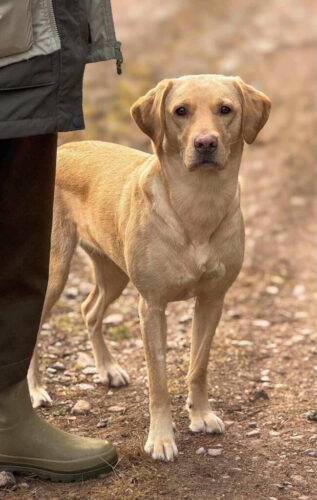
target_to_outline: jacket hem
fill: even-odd
[[[52,133],[72,131],[79,130],[83,130],[85,127],[84,121],[82,115],[74,117],[71,117],[62,121],[62,125],[58,126],[56,118],[25,119],[10,121],[4,121],[0,122],[0,139],[9,139],[13,138],[47,134]]]

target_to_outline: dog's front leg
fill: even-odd
[[[147,441],[144,448],[153,458],[172,462],[178,453],[174,438],[169,397],[167,385],[166,368],[166,325],[165,308],[160,307],[156,304],[150,303],[141,297],[139,305],[139,309],[142,333],[146,356],[147,364],[150,398],[150,429]]]
[[[210,407],[208,400],[207,375],[207,368],[211,344],[215,331],[221,316],[223,304],[223,298],[217,300],[201,296],[196,299],[195,309],[192,332],[192,342],[189,373],[188,378],[189,389],[188,406],[189,414],[191,422],[190,429],[193,432],[222,433],[224,430],[224,425],[221,419],[214,414]]]

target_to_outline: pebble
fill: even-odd
[[[298,207],[302,207],[306,205],[307,201],[305,198],[298,196],[292,196],[290,200],[291,205],[294,206]]]
[[[107,316],[103,321],[103,325],[104,324],[109,327],[112,326],[117,326],[121,324],[124,320],[124,318],[122,314],[118,313],[114,314],[112,314]]]
[[[301,295],[306,292],[305,291],[306,289],[304,285],[299,284],[295,285],[295,286],[293,290],[293,295],[297,296]]]
[[[306,455],[313,457],[317,457],[317,452],[315,450],[311,449],[306,449],[305,452]]]
[[[259,429],[255,429],[255,430],[250,431],[246,433],[246,436],[249,437],[254,437],[260,435],[260,431]]]
[[[79,383],[81,384],[78,384],[79,389],[84,391],[89,390],[95,389],[94,388],[94,386],[90,384],[83,383]]]
[[[16,484],[16,481],[14,476],[11,472],[1,471],[0,474],[0,487],[12,486]]]
[[[308,313],[305,311],[296,311],[294,314],[294,318],[297,319],[304,319],[308,317]]]
[[[102,420],[97,423],[97,428],[103,428],[108,426],[109,422],[109,420],[105,419],[106,420]]]
[[[290,436],[290,439],[295,440],[301,440],[303,437],[303,435],[296,435],[298,434]]]
[[[191,315],[187,314],[185,314],[179,319],[179,323],[185,323],[190,322],[192,318]]]
[[[257,319],[253,321],[253,325],[259,327],[266,328],[270,326],[270,322],[264,319]]]
[[[52,367],[54,369],[57,371],[63,371],[65,370],[65,366],[61,362],[57,362],[53,364]]]
[[[67,298],[76,298],[78,294],[78,290],[77,287],[70,287],[66,289],[65,290],[65,294]]]
[[[231,343],[232,345],[241,347],[248,346],[252,346],[253,344],[253,342],[245,340],[240,340],[242,341],[236,340],[232,340]]]
[[[93,358],[86,353],[84,352],[79,352],[77,358],[77,364],[83,367],[84,368],[90,366],[94,366],[95,364]]]
[[[109,412],[113,412],[117,413],[126,411],[125,410],[125,407],[124,407],[117,405],[113,405],[115,406],[110,406],[108,409]]]
[[[293,483],[297,486],[307,487],[307,482],[302,476],[298,475],[292,475],[290,478]]]
[[[91,409],[91,406],[89,402],[85,400],[78,400],[78,401],[73,407],[71,411],[72,414],[75,415],[84,415],[89,413]]]
[[[85,368],[82,371],[83,374],[88,375],[92,375],[96,374],[97,371],[95,367],[89,366]]]
[[[18,485],[20,489],[29,489],[29,484],[25,482],[21,482],[23,483],[19,483],[19,485]]]
[[[207,450],[208,455],[213,456],[213,457],[218,456],[222,454],[222,449],[215,449],[211,448]]]
[[[199,455],[205,454],[206,451],[204,447],[201,447],[196,450],[196,454]]]
[[[271,285],[271,286],[266,287],[266,291],[268,294],[275,295],[279,293],[279,288],[275,286]]]
[[[270,436],[275,437],[280,436],[280,433],[277,431],[271,430],[269,433]]]
[[[54,368],[50,367],[46,369],[46,372],[52,374],[56,374],[57,372],[58,371]]]

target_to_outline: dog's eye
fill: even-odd
[[[180,106],[182,107],[178,107],[175,111],[175,114],[179,116],[185,116],[187,114],[187,110],[184,106]]]
[[[224,106],[221,106],[220,110],[221,114],[228,114],[232,111],[230,107],[228,106],[222,105]]]

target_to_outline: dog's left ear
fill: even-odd
[[[242,132],[244,140],[249,144],[253,143],[260,131],[267,121],[270,113],[271,105],[271,100],[263,93],[248,85],[239,77],[234,77],[233,82],[239,92],[242,104]]]
[[[165,99],[168,92],[172,85],[172,80],[166,79],[159,83],[156,87],[152,89],[134,103],[130,111],[132,116],[136,123],[143,132],[150,137],[157,149],[160,147],[163,141],[165,126],[165,116],[164,109]]]

